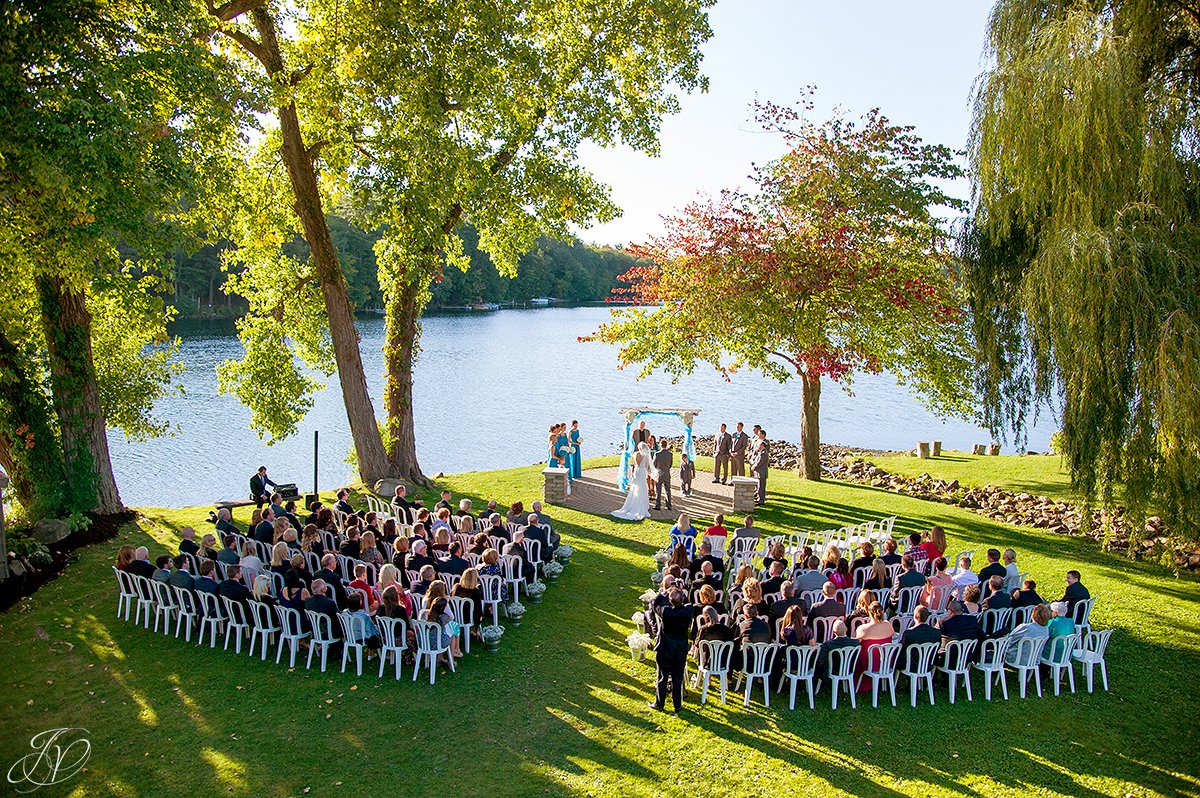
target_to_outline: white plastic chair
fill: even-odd
[[[1020,698],[1025,698],[1028,678],[1032,672],[1035,680],[1038,697],[1042,696],[1040,673],[1040,658],[1047,641],[1047,638],[1032,638],[1026,637],[1017,640],[1015,646],[1010,646],[1006,653],[1006,663],[1018,671],[1019,677]]]
[[[970,657],[977,643],[977,640],[953,640],[946,643],[943,663],[938,669],[948,677],[949,683],[949,700],[951,704],[955,704],[957,680],[960,676],[964,681],[968,700],[973,701],[972,689],[970,679]]]
[[[163,635],[169,635],[171,621],[176,619],[179,609],[171,587],[168,583],[156,580],[151,580],[151,584],[155,591],[157,600],[154,624],[154,632],[158,631],[160,618],[163,623]]]
[[[452,617],[460,626],[464,647],[464,652],[469,654],[470,650],[471,631],[474,626],[474,602],[469,598],[457,596],[448,596],[448,609]]]
[[[314,653],[320,650],[320,669],[322,673],[326,670],[328,652],[332,646],[336,645],[338,641],[333,635],[332,621],[328,615],[310,610],[305,610],[310,622],[312,633],[306,665],[306,668],[311,668]]]
[[[520,558],[514,555],[502,555],[499,563],[504,580],[510,590],[510,601],[519,601],[521,586],[528,585],[522,571],[522,563]]]
[[[280,662],[282,651],[286,641],[290,647],[290,660],[289,667],[294,669],[296,656],[300,641],[308,639],[311,635],[303,629],[302,617],[298,610],[280,605],[276,605],[275,610],[280,622],[280,630],[278,639],[276,665]]]
[[[810,610],[817,603],[823,600],[823,592],[819,590],[804,590],[799,593],[799,597],[804,601],[806,610]]]
[[[833,627],[842,618],[833,616],[811,618],[811,623],[813,631],[813,639],[818,645],[834,638]]]
[[[936,618],[940,618],[946,614],[946,608],[949,601],[952,597],[954,589],[954,585],[942,585],[931,589],[927,607],[931,614]]]
[[[789,708],[794,710],[797,683],[803,681],[806,685],[810,707],[814,709],[814,684],[815,668],[819,650],[817,646],[807,645],[803,646],[790,646],[785,649],[785,667],[784,676],[790,683],[790,697]]]
[[[928,691],[931,706],[935,704],[933,676],[933,664],[940,647],[940,642],[931,642],[911,645],[905,653],[905,666],[900,672],[909,678],[911,703],[916,708],[918,692],[923,681]]]
[[[177,639],[182,630],[185,634],[185,641],[190,642],[192,630],[197,620],[201,615],[201,608],[194,592],[178,586],[172,586],[176,595],[177,616],[175,636]]]
[[[1085,636],[1090,633],[1090,614],[1095,602],[1095,596],[1078,602],[1072,607],[1071,615],[1077,630],[1081,636]]]
[[[338,618],[343,634],[341,670],[344,674],[346,668],[346,664],[352,648],[356,658],[356,672],[358,676],[362,676],[362,665],[365,643],[368,635],[365,620],[360,616],[343,611],[338,613]]]
[[[272,637],[280,631],[281,627],[276,624],[274,616],[269,605],[259,601],[251,600],[249,604],[253,623],[250,640],[250,655],[253,656],[257,641],[261,639],[261,658],[264,662],[267,657],[268,647]]]
[[[135,623],[142,623],[145,628],[149,629],[152,616],[155,615],[155,608],[156,602],[155,589],[151,579],[133,574],[128,574],[136,592],[137,604],[135,614]]]
[[[985,697],[990,702],[993,682],[999,679],[1004,699],[1008,700],[1007,686],[1005,668],[1005,654],[1011,642],[1010,638],[1005,637],[986,639],[981,643],[979,660],[972,665],[984,675]]]
[[[235,635],[235,653],[240,654],[240,648],[243,637],[249,634],[251,625],[245,605],[222,595],[221,599],[226,609],[227,618],[225,628],[224,647],[227,651],[231,633]]]
[[[763,688],[765,706],[769,706],[769,681],[775,656],[780,646],[775,643],[746,643],[743,647],[743,654],[744,660],[742,674],[739,678],[739,688],[742,676],[746,679],[744,705],[749,706],[751,695],[756,679],[761,679]]]
[[[850,698],[852,708],[856,709],[856,698],[855,671],[858,659],[861,653],[861,645],[831,649],[828,654],[828,673],[832,686],[832,709],[837,709],[839,691],[841,686],[845,686]]]
[[[407,628],[403,619],[380,616],[375,619],[380,633],[382,644],[379,655],[380,659],[379,677],[382,677],[389,655],[393,656],[395,668],[395,680],[401,679],[403,652],[407,650]]]
[[[1056,696],[1060,695],[1060,684],[1062,673],[1065,669],[1072,694],[1076,691],[1075,686],[1072,655],[1079,644],[1079,633],[1074,633],[1053,638],[1044,649],[1040,661],[1050,669]]]
[[[1012,611],[1008,608],[991,608],[983,611],[980,616],[980,625],[985,635],[992,637],[1009,628],[1009,618]]]
[[[1098,631],[1090,632],[1082,638],[1082,643],[1073,654],[1073,658],[1079,661],[1085,673],[1088,692],[1093,692],[1093,673],[1095,666],[1099,665],[1105,691],[1109,689],[1108,684],[1105,651],[1112,634],[1111,628]]]
[[[1023,624],[1030,622],[1034,606],[1026,606],[1024,607],[1015,607],[1010,610],[1010,620],[1011,628],[1014,629]]]
[[[920,595],[922,588],[917,586],[901,588],[896,591],[896,613],[900,615],[909,615],[913,613],[919,602]]]
[[[132,581],[132,575],[113,566],[112,569],[116,577],[119,589],[117,614],[118,618],[124,616],[124,621],[129,621],[130,610],[138,600],[138,595]]]
[[[862,675],[872,680],[872,706],[877,707],[878,692],[881,684],[886,686],[891,699],[892,706],[896,707],[896,667],[899,657],[901,646],[898,642],[872,646],[868,651],[868,659],[867,666]]]
[[[480,575],[480,587],[483,597],[484,609],[491,608],[494,626],[499,624],[499,608],[503,601],[502,586],[504,582],[500,576],[492,575]]]
[[[413,668],[413,681],[417,679],[423,661],[427,662],[431,686],[435,683],[438,657],[442,654],[446,654],[451,672],[455,671],[454,657],[449,653],[449,642],[443,646],[441,641],[443,630],[441,624],[436,622],[416,620],[414,624],[414,628],[417,647]]]
[[[725,705],[731,659],[735,643],[729,641],[703,640],[698,643],[698,677],[701,692],[700,703],[705,705],[710,682],[713,677],[718,678],[721,694],[721,702]]]
[[[849,611],[853,610],[856,601],[862,589],[855,587],[838,589],[835,594],[836,599],[842,602]]]
[[[210,647],[215,648],[218,632],[223,628],[225,621],[220,602],[216,594],[197,590],[196,595],[200,602],[203,613],[198,634],[198,644],[203,642],[206,627],[210,636]]]

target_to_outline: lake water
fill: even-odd
[[[614,347],[576,341],[610,316],[607,307],[507,310],[484,314],[429,317],[423,320],[422,352],[415,370],[414,399],[419,462],[427,474],[493,469],[535,463],[545,455],[547,427],[554,421],[580,420],[584,456],[614,452],[624,436],[621,406],[675,406],[701,409],[694,426],[696,434],[711,434],[723,422],[762,423],[770,437],[799,441],[801,391],[797,381],[782,385],[755,372],[739,373],[728,383],[707,366],[674,384],[663,374],[637,381],[635,370],[617,371]],[[216,365],[240,356],[241,348],[229,323],[181,325],[184,396],[163,400],[157,412],[178,427],[176,436],[132,444],[116,431],[109,433],[113,464],[124,503],[133,506],[189,506],[244,495],[253,470],[265,463],[276,482],[296,482],[303,492],[313,488],[313,431],[320,431],[319,488],[330,489],[350,478],[345,458],[352,444],[336,377],[330,379],[296,436],[268,447],[249,427],[249,413],[234,397],[217,395]],[[821,436],[826,442],[885,449],[909,449],[919,440],[940,439],[947,448],[961,449],[990,440],[986,432],[966,422],[939,420],[890,375],[861,375],[851,397],[827,381],[821,396]],[[383,319],[359,318],[365,367],[377,412],[381,412]],[[1044,450],[1056,425],[1049,418],[1029,432],[1029,448]],[[679,435],[681,426],[669,419],[651,419],[648,425],[658,434]],[[468,394],[460,389],[464,375],[477,387]]]

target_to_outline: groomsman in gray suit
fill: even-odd
[[[729,478],[729,464],[732,442],[732,438],[728,432],[726,424],[722,423],[720,427],[720,431],[715,438],[714,445],[714,457],[715,463],[713,483],[719,483],[724,484]]]
[[[661,502],[665,493],[668,511],[672,509],[671,502],[671,469],[673,465],[673,453],[669,447],[665,446],[653,455],[655,494],[656,498],[655,509],[661,509]]]
[[[766,496],[766,485],[769,463],[769,444],[766,438],[765,430],[760,428],[758,432],[758,438],[751,453],[750,465],[752,475],[758,478],[758,482],[755,500],[756,505],[764,505]]]
[[[731,457],[732,461],[732,475],[737,476],[746,476],[745,470],[747,450],[750,443],[750,437],[743,431],[743,422],[738,422],[736,426],[736,432],[732,437]]]

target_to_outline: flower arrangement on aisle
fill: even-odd
[[[638,631],[630,634],[626,638],[626,642],[629,648],[633,661],[640,661],[645,655],[652,644],[652,639],[648,634],[642,631]]]
[[[657,592],[651,589],[648,589],[639,596],[639,600],[644,604],[648,605],[658,596]]]
[[[563,544],[559,545],[554,554],[555,560],[564,565],[568,563],[571,556],[575,553],[573,548],[568,544]]]
[[[645,632],[645,614],[639,610],[630,617],[637,627],[637,631],[643,633]]]
[[[505,608],[508,618],[512,620],[514,627],[519,627],[522,617],[526,611],[526,607],[518,601],[514,600],[508,604]]]
[[[665,577],[664,572],[660,570],[651,573],[650,577],[652,582],[656,587],[660,585]]]
[[[549,583],[557,582],[565,567],[560,562],[554,561],[546,563],[543,567],[543,574]]]
[[[480,634],[489,652],[495,652],[499,650],[500,641],[505,631],[503,626],[495,624],[481,627]]]
[[[546,589],[546,584],[536,580],[526,586],[525,590],[526,594],[533,604],[540,604]]]

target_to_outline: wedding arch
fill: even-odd
[[[676,416],[684,426],[684,443],[683,450],[694,463],[696,457],[693,439],[693,418],[701,412],[697,409],[673,408],[627,407],[620,411],[626,423],[625,434],[625,442],[622,452],[619,487],[622,492],[626,491],[628,486],[628,467],[633,448],[632,435],[635,424],[646,416]]]

